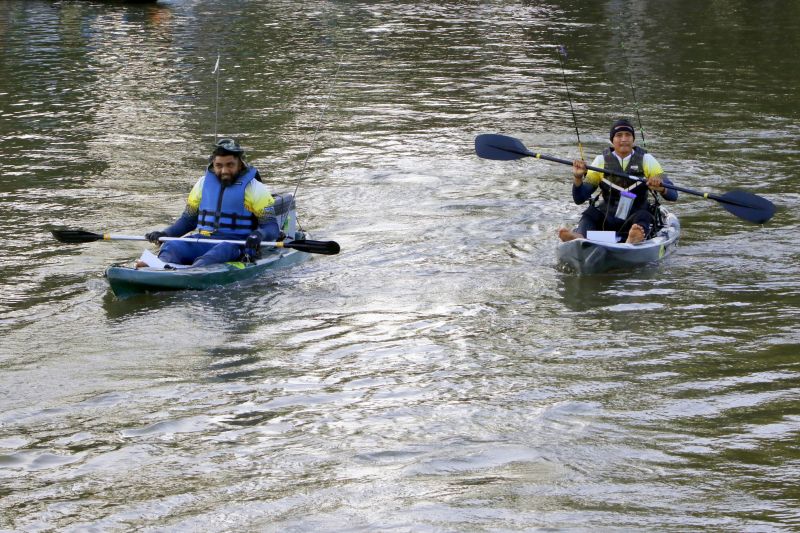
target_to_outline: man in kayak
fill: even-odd
[[[273,241],[278,239],[280,232],[274,210],[275,200],[262,182],[257,169],[244,161],[244,151],[234,139],[222,139],[216,143],[204,176],[197,181],[189,194],[186,207],[180,218],[164,230],[147,233],[145,238],[154,243],[159,243],[159,237],[179,237],[197,229],[197,237],[203,238],[247,241],[244,246],[228,243],[168,241],[161,246],[158,256],[164,262],[186,265],[199,266],[238,260],[244,256],[245,260],[254,260],[257,256],[262,240]],[[147,265],[137,261],[137,268]]]
[[[628,173],[633,176],[646,178],[646,183],[586,169],[585,161],[576,159],[573,163],[573,180],[572,195],[576,204],[581,204],[589,200],[596,189],[600,188],[602,201],[595,206],[596,199],[591,200],[590,205],[583,213],[578,225],[574,231],[564,228],[559,229],[559,237],[563,241],[586,237],[587,231],[594,230],[616,231],[619,237],[632,244],[641,242],[648,237],[653,221],[648,202],[649,189],[659,194],[667,201],[677,201],[677,191],[663,186],[673,183],[663,175],[662,167],[654,157],[635,144],[635,132],[630,122],[621,118],[612,125],[609,136],[612,145],[594,159],[591,166]]]

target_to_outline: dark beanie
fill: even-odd
[[[625,119],[618,119],[612,126],[610,130],[609,138],[612,142],[616,133],[622,131],[626,131],[631,133],[635,139],[635,134],[634,129],[630,122]]]

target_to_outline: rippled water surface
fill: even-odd
[[[0,530],[429,531],[572,529],[783,531],[800,526],[800,363],[800,270],[797,249],[798,70],[800,10],[796,2],[618,2],[325,2],[164,0],[153,4],[0,0],[0,220],[4,229],[0,268]],[[343,252],[230,288],[115,299],[102,276],[105,266],[137,257],[143,242],[59,245],[47,230],[60,226],[140,235],[168,224],[181,212],[189,189],[200,174],[215,134],[237,136],[275,191],[297,191],[301,223],[315,238],[340,242]],[[564,80],[569,87],[584,150],[592,157],[605,146],[609,124],[618,116],[641,117],[638,138],[680,186],[703,192],[748,191],[773,200],[779,211],[767,225],[754,227],[712,202],[685,193],[673,207],[684,228],[678,251],[658,266],[583,278],[555,264],[556,229],[575,222],[582,209],[570,201],[570,168],[541,161],[488,162],[473,155],[474,135],[499,132],[521,138],[529,148],[569,159],[579,155]],[[563,73],[556,50],[560,43],[569,53]]]

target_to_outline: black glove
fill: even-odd
[[[160,231],[153,231],[153,232],[146,233],[145,238],[152,243],[156,244],[160,244],[159,238],[167,236],[166,232]]]
[[[244,253],[247,258],[251,260],[256,258],[258,255],[258,253],[262,239],[262,235],[258,232],[252,232],[247,238],[245,242],[245,248]]]

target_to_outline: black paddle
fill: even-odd
[[[59,242],[75,244],[99,241],[124,240],[147,241],[146,237],[142,236],[111,234],[102,234],[76,229],[59,229],[50,231]],[[334,241],[293,240],[291,241],[261,242],[261,246],[270,246],[293,249],[308,253],[331,255],[339,254],[340,245]],[[245,241],[233,240],[201,239],[194,237],[161,237],[159,241],[164,242],[174,240],[193,242],[220,243],[226,242],[235,244],[244,245]]]
[[[664,187],[672,189],[719,202],[724,209],[736,216],[753,223],[762,224],[770,220],[776,211],[773,203],[763,197],[739,190],[735,190],[721,195],[710,193],[704,193],[673,185],[663,184]],[[475,140],[475,149],[478,156],[482,158],[496,160],[513,160],[525,157],[532,157],[572,166],[572,161],[529,151],[519,139],[499,134],[483,134],[477,136]],[[587,169],[607,174],[645,182],[645,179],[622,172],[604,169],[587,165]]]

